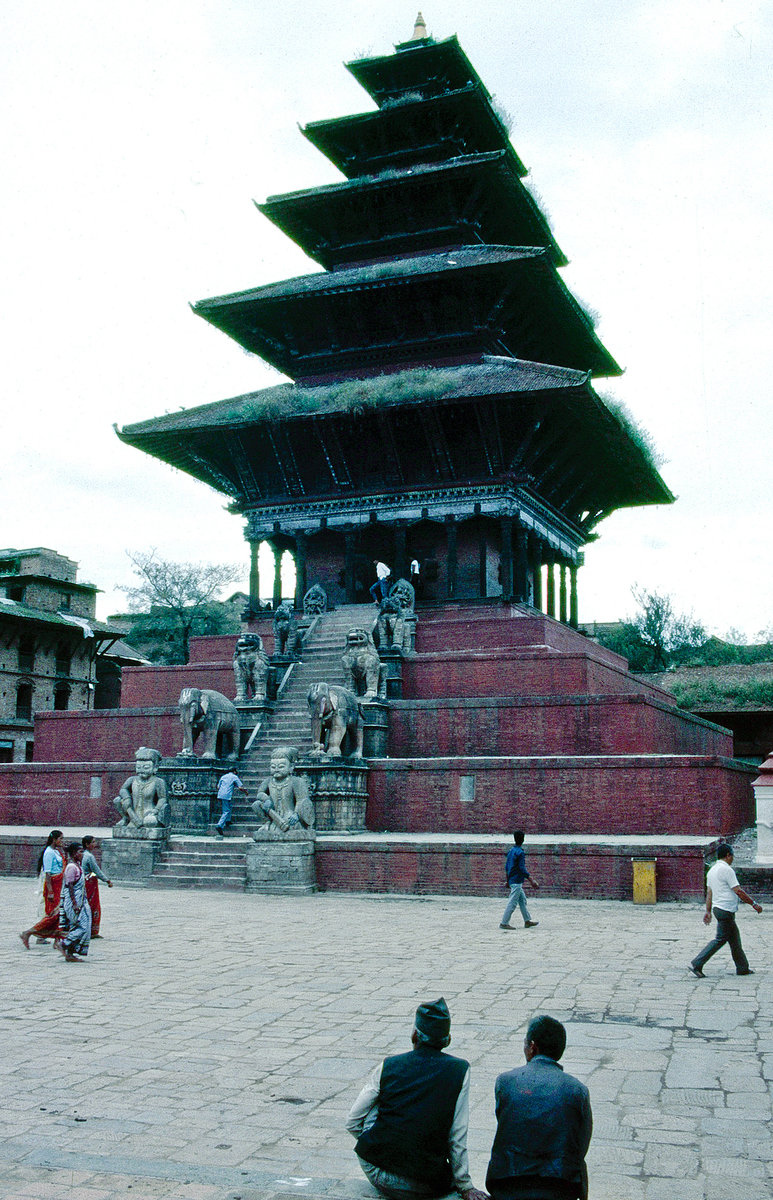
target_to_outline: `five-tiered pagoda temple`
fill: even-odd
[[[125,427],[121,439],[196,477],[231,498],[233,512],[245,515],[252,550],[251,607],[258,608],[257,547],[267,539],[279,557],[288,548],[296,561],[298,597],[314,582],[323,585],[332,604],[365,600],[375,558],[389,563],[398,577],[414,557],[421,563],[424,603],[491,598],[528,603],[575,625],[577,618],[577,568],[600,520],[618,508],[673,501],[636,429],[595,392],[592,379],[620,374],[620,368],[596,335],[591,318],[563,283],[558,270],[567,263],[523,177],[526,173],[487,90],[454,36],[436,42],[419,17],[413,37],[390,54],[346,64],[377,105],[376,111],[310,123],[302,132],[346,176],[343,182],[272,197],[258,207],[324,270],[198,303],[193,311],[286,374],[291,382]]]

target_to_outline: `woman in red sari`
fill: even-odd
[[[45,916],[32,927],[19,935],[26,949],[29,949],[30,936],[35,936],[42,941],[52,938],[56,939],[59,931],[59,909],[65,861],[63,835],[61,830],[52,830],[48,837],[46,846],[38,859],[37,874],[43,873],[43,896],[45,908]]]
[[[101,907],[98,881],[102,880],[108,887],[112,888],[112,882],[102,871],[94,855],[99,844],[93,835],[87,835],[82,838],[83,854],[81,865],[85,875],[85,891],[91,912],[91,939],[103,936],[99,932],[101,920]]]

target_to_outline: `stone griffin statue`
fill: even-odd
[[[339,757],[346,755],[355,759],[361,759],[363,752],[364,726],[358,698],[346,688],[324,682],[319,682],[312,685],[308,692],[307,697],[311,718],[312,757]]]
[[[261,637],[253,632],[241,635],[236,643],[233,656],[233,664],[236,686],[235,703],[266,700],[268,679],[270,672],[270,663],[268,657],[264,651]]]
[[[297,652],[298,636],[294,614],[289,604],[283,603],[276,609],[273,621],[274,643],[274,656],[290,656]]]
[[[125,781],[113,803],[120,815],[116,828],[124,830],[128,836],[145,837],[159,837],[169,828],[170,810],[165,782],[157,774],[161,756],[158,750],[140,746],[135,753],[135,766],[136,774]]]
[[[341,660],[344,676],[345,686],[364,701],[375,700],[381,691],[382,676],[380,659],[371,635],[363,627],[351,626],[347,633],[345,643],[345,652]]]
[[[265,819],[260,831],[284,834],[291,830],[297,833],[313,830],[315,818],[313,802],[309,798],[306,780],[294,774],[294,766],[298,753],[295,747],[280,748],[272,752],[270,763],[270,776],[260,782],[256,800],[251,806],[256,815]]]
[[[303,610],[304,616],[316,616],[324,613],[327,609],[327,595],[324,589],[318,584],[314,584],[306,593],[303,598]]]

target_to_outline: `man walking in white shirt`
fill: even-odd
[[[721,842],[717,850],[717,861],[709,870],[707,877],[706,908],[703,918],[705,925],[711,924],[712,909],[717,921],[717,931],[715,936],[690,964],[690,969],[699,979],[704,977],[703,966],[724,944],[729,944],[737,975],[753,974],[743,949],[735,917],[740,901],[752,906],[757,913],[762,912],[762,906],[755,902],[740,886],[732,865],[734,855],[730,845]]]

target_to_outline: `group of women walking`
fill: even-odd
[[[103,873],[94,855],[97,843],[93,836],[88,835],[79,842],[73,841],[65,846],[62,830],[52,830],[38,861],[37,872],[42,881],[42,893],[45,915],[34,925],[19,935],[27,950],[32,936],[42,943],[52,938],[67,962],[76,962],[86,958],[91,937],[100,937],[101,908],[98,883],[100,879],[112,888],[112,883]]]

